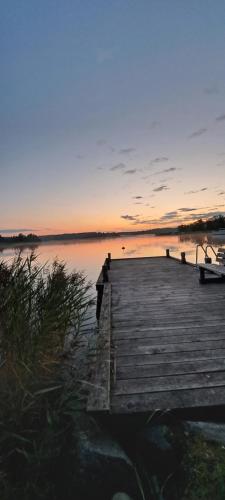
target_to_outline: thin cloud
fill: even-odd
[[[152,176],[159,175],[164,173],[168,173],[173,172],[178,170],[182,170],[179,168],[180,169],[173,167],[168,168],[163,170],[161,170],[157,172],[153,172],[155,173],[151,174]]]
[[[161,163],[166,162],[170,159],[167,157],[161,156],[163,157],[157,157],[150,161],[150,165],[153,165]]]
[[[210,211],[208,212],[204,212],[196,214],[191,214],[185,219],[189,220],[193,220],[206,219],[212,217],[210,218],[220,215],[224,215],[225,213],[225,212],[221,211]]]
[[[133,225],[138,225],[147,224],[151,224],[156,222],[158,222],[151,219],[145,219],[143,220],[135,220],[133,223]]]
[[[37,231],[37,229],[31,228],[12,228],[14,229],[8,228],[10,229],[0,229],[0,234],[3,233],[1,234],[5,233],[4,234],[16,233],[29,232],[33,232]]]
[[[221,114],[223,115],[218,115],[220,116],[216,117],[216,121],[220,122],[221,121],[225,121],[225,114]]]
[[[142,196],[133,196],[133,199],[142,199],[144,197]]]
[[[190,135],[189,134],[189,139],[195,138],[200,136],[207,132],[207,128],[201,128],[195,131]]]
[[[123,163],[119,163],[115,165],[110,168],[111,171],[120,171],[126,168],[126,165]]]
[[[178,215],[178,213],[175,209],[175,211],[168,212],[164,214],[161,218],[162,219],[173,218]]]
[[[137,172],[137,169],[128,169],[130,170],[126,170],[124,173],[124,174],[129,175],[131,175]]]
[[[217,194],[219,195],[225,195],[225,191],[222,191]]]
[[[204,88],[204,93],[208,95],[214,95],[219,93],[218,87],[215,85],[214,85]]]
[[[169,189],[167,185],[164,184],[152,190],[155,192],[160,192],[164,190],[168,190]]]
[[[207,187],[203,187],[205,188],[202,188],[198,190],[191,190],[187,192],[183,193],[186,194],[195,194],[201,192],[203,192],[209,189]]]
[[[127,215],[122,215],[119,217],[125,220],[134,221],[136,221],[136,218],[139,217],[139,214],[135,215],[131,215],[125,214]]]
[[[179,208],[178,211],[183,212],[190,212],[195,211],[198,209],[196,208],[182,207],[183,208]]]
[[[96,145],[101,146],[105,145],[106,143],[107,145],[107,141],[103,139],[100,139],[96,141]]]
[[[135,151],[136,151],[136,149],[132,147],[128,148],[124,148],[120,149],[119,153],[122,154],[129,154]]]

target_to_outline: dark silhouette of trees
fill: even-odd
[[[0,235],[0,244],[6,244],[25,243],[37,243],[41,241],[41,239],[36,235],[31,233],[27,235],[22,234],[24,233],[20,233],[16,236],[12,236],[4,237]]]
[[[200,219],[192,223],[178,226],[178,230],[182,233],[186,232],[207,231],[218,230],[224,228],[225,228],[225,217],[222,215],[218,215],[206,220]]]

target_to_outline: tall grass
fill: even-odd
[[[68,273],[64,263],[55,261],[51,267],[38,265],[36,256],[32,253],[25,259],[19,254],[12,263],[0,262],[0,496],[1,500],[26,500],[43,498],[58,499],[63,497],[71,498],[62,494],[62,487],[69,472],[65,466],[73,449],[75,412],[80,407],[75,381],[68,382],[62,377],[63,353],[74,348],[78,338],[89,307],[91,303],[90,286],[83,274],[78,272]]]

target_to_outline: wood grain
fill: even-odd
[[[90,391],[87,406],[87,411],[106,411],[110,409],[110,356],[111,334],[111,284],[105,282],[104,287],[99,324],[96,353],[96,364],[93,379],[91,383],[93,388]]]
[[[97,411],[108,408],[111,413],[146,413],[160,409],[171,409],[225,405],[225,284],[221,281],[207,283],[203,286],[199,284],[199,269],[192,265],[182,265],[179,260],[165,257],[112,259],[108,272],[109,282],[103,286],[111,286],[111,310],[105,306],[103,297],[101,316],[105,317],[104,324],[107,320],[107,310],[112,319],[103,330],[107,331],[108,345],[113,344],[115,360],[115,369],[109,386],[110,374],[105,367],[101,376],[98,370],[96,380],[101,379],[100,386],[104,386],[104,376],[108,372],[104,403],[100,392],[95,392],[91,408]],[[107,365],[108,369],[110,364],[108,351]],[[222,266],[216,265],[217,273]]]

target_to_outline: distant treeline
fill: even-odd
[[[21,233],[20,233],[16,236],[12,236],[4,237],[0,235],[0,244],[3,243],[11,244],[20,243],[24,243],[39,242],[42,240],[36,235],[31,233],[27,235],[25,235]]]
[[[32,233],[27,235],[20,233],[16,235],[4,237],[0,235],[0,245],[3,244],[28,243],[39,243],[43,241],[61,241],[79,239],[107,238],[112,237],[117,237],[121,235],[119,233],[111,232],[103,233],[105,232],[89,232],[85,233],[69,233],[52,235],[48,235],[38,236]]]
[[[224,228],[225,228],[225,217],[221,215],[211,218],[206,220],[200,219],[192,223],[178,226],[178,231],[183,233],[184,232],[206,231],[218,230]]]
[[[40,237],[41,241],[58,240],[70,240],[78,239],[99,238],[103,238],[116,237],[120,236],[120,234],[115,232],[86,232],[84,233],[70,233],[51,235],[44,235]]]

